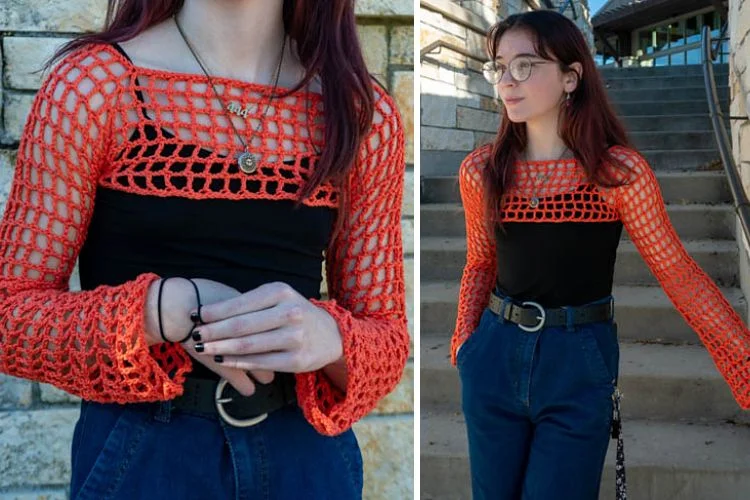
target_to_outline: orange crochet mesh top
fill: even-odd
[[[67,287],[77,257],[86,244],[91,220],[112,207],[95,207],[102,193],[115,193],[119,200],[140,198],[209,205],[231,201],[247,208],[249,202],[265,208],[270,203],[289,204],[306,179],[323,144],[322,96],[305,90],[273,100],[266,111],[270,87],[224,78],[212,78],[223,99],[248,104],[248,117],[234,122],[259,158],[257,171],[250,175],[237,170],[233,152],[243,149],[205,76],[136,67],[113,46],[98,43],[69,54],[52,71],[37,94],[21,139],[12,188],[0,228],[0,372],[45,382],[91,401],[122,403],[167,400],[180,395],[186,374],[192,370],[192,360],[179,344],[147,346],[144,335],[144,308],[147,288],[161,276],[155,272],[142,272],[130,279],[73,293]],[[346,392],[337,389],[321,371],[296,374],[298,402],[309,422],[322,434],[340,434],[368,412],[399,382],[408,354],[400,221],[404,170],[404,138],[400,117],[391,98],[377,86],[375,112],[371,133],[363,141],[358,159],[343,183],[348,202],[341,228],[327,244],[326,266],[329,300],[310,299],[333,316],[341,332],[348,376]],[[303,202],[303,206],[338,210],[338,188],[327,182]],[[179,161],[154,157],[178,146]],[[164,132],[156,135],[146,133],[154,123]]]
[[[745,409],[750,408],[750,332],[715,284],[698,266],[686,251],[670,222],[656,177],[645,159],[635,151],[616,145],[609,150],[611,154],[629,166],[630,174],[612,169],[616,179],[628,181],[623,185],[609,189],[589,184],[584,170],[575,160],[518,162],[514,183],[504,195],[499,219],[503,222],[587,222],[591,223],[621,221],[636,247],[674,305],[706,346],[717,367],[729,384],[738,403]],[[462,163],[459,174],[460,189],[465,212],[467,236],[467,260],[461,281],[457,322],[451,344],[451,358],[454,365],[456,350],[476,328],[497,278],[496,241],[491,227],[486,224],[482,172],[492,151],[489,145],[473,151]],[[566,192],[567,203],[574,203],[576,210],[567,210],[556,204],[554,196]],[[537,184],[538,174],[547,174],[551,169],[552,174],[542,186]],[[530,200],[534,195],[541,200],[535,208],[531,208]],[[548,202],[543,197],[553,197]]]

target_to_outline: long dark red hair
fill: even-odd
[[[310,196],[321,183],[328,180],[342,180],[346,171],[355,163],[361,142],[371,126],[374,112],[374,98],[372,81],[366,67],[357,35],[353,0],[283,0],[283,20],[286,33],[296,42],[300,60],[306,70],[305,78],[287,94],[300,90],[314,77],[319,76],[322,84],[325,115],[325,145],[317,165],[300,194],[300,200]],[[185,0],[109,0],[104,31],[78,37],[61,47],[47,63],[48,67],[65,54],[88,44],[121,42],[131,39],[148,28],[165,20],[177,13],[183,6]]]
[[[532,38],[537,54],[544,59],[557,60],[561,71],[565,72],[574,71],[569,65],[578,61],[582,67],[582,76],[570,98],[570,106],[561,106],[559,121],[559,135],[586,171],[590,181],[605,186],[617,185],[611,170],[605,168],[606,163],[621,169],[629,168],[609,154],[608,148],[615,145],[632,148],[624,127],[617,117],[609,101],[600,76],[583,35],[575,24],[565,16],[550,10],[540,10],[510,16],[492,27],[487,36],[487,51],[492,61],[496,59],[498,45],[503,35],[510,30],[525,30]],[[513,166],[527,145],[526,123],[512,123],[503,107],[501,123],[484,176],[486,206],[490,221],[495,222],[500,211],[503,194],[513,182]]]

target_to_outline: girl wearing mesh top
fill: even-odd
[[[404,167],[404,135],[392,98],[368,76],[356,34],[353,2],[296,0],[203,2],[198,0],[147,2],[126,0],[110,4],[105,31],[77,39],[62,49],[36,97],[22,136],[11,193],[0,228],[0,371],[48,383],[81,397],[81,414],[73,436],[71,494],[73,499],[243,499],[268,498],[355,499],[362,494],[362,459],[352,426],[398,383],[408,354],[400,222]],[[82,291],[69,291],[68,283],[78,257]],[[321,299],[321,271],[325,253],[328,299]]]
[[[750,407],[749,375],[750,339],[747,328],[715,285],[687,254],[668,218],[653,169],[630,144],[611,107],[584,38],[572,20],[549,10],[511,16],[491,29],[487,37],[490,62],[485,65],[485,75],[503,100],[502,123],[494,143],[471,152],[460,168],[460,188],[466,217],[467,259],[461,282],[457,325],[452,339],[451,360],[458,366],[462,387],[462,405],[467,427],[474,499],[597,500],[609,435],[619,436],[618,341],[611,293],[616,252],[623,227],[680,313],[699,335],[742,408]],[[617,467],[618,498],[625,497],[623,469]]]

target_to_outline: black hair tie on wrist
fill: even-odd
[[[197,315],[202,324],[202,321],[200,318],[200,312],[202,305],[198,286],[192,279],[186,278],[193,286],[195,290],[198,304],[197,309]],[[197,325],[194,325],[188,334],[184,339],[179,342],[183,343],[187,341],[192,338],[193,331],[194,331]]]
[[[162,300],[162,296],[164,285],[169,278],[161,279],[158,294],[157,308],[158,312],[158,323],[160,335],[164,342],[169,343],[170,341],[166,338],[163,327],[161,306]]]

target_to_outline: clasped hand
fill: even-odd
[[[203,306],[200,315],[204,324],[198,325],[193,333],[193,341],[188,347],[194,357],[205,360],[209,358],[225,367],[254,372],[261,371],[275,371],[296,373],[314,371],[339,360],[343,353],[342,341],[336,322],[327,311],[314,305],[288,285],[283,283],[269,283],[230,299]]]

